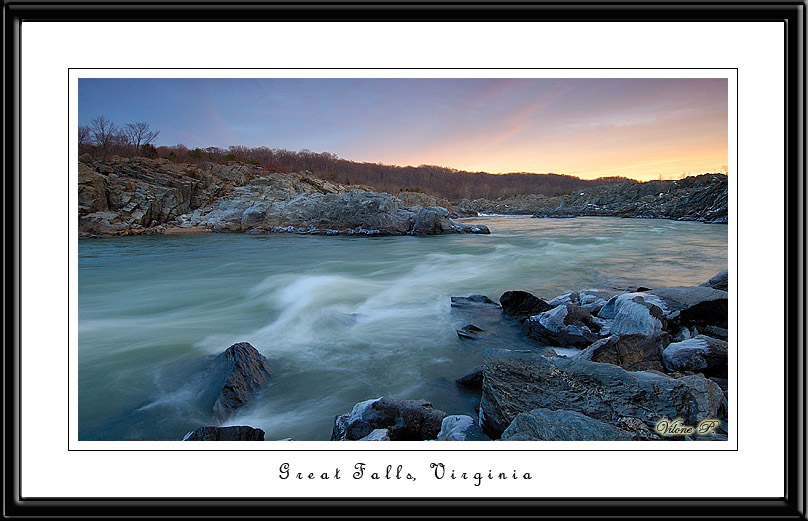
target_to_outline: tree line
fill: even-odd
[[[129,123],[120,127],[103,116],[90,119],[90,125],[79,127],[79,154],[88,153],[94,157],[104,159],[111,154],[127,157],[139,156],[168,159],[173,162],[193,164],[239,162],[255,165],[273,172],[309,171],[319,178],[348,185],[357,184],[370,186],[379,191],[394,193],[405,191],[420,192],[454,201],[479,198],[494,199],[526,194],[561,195],[599,185],[619,183],[627,179],[622,177],[602,177],[591,181],[568,175],[524,173],[491,174],[484,172],[472,172],[434,165],[400,166],[368,162],[359,162],[343,159],[330,152],[317,153],[307,149],[296,151],[265,147],[230,146],[226,149],[215,147],[189,149],[183,145],[154,147],[153,143],[160,133],[145,123]]]
[[[343,159],[330,152],[317,153],[306,149],[295,151],[265,147],[230,146],[226,149],[215,147],[189,149],[183,145],[156,147],[159,157],[182,163],[225,162],[236,161],[259,166],[274,172],[309,171],[319,178],[348,185],[358,184],[371,186],[377,190],[392,193],[403,191],[423,192],[436,197],[452,200],[481,198],[492,199],[526,194],[561,195],[595,186],[626,181],[625,177],[603,177],[592,180],[584,180],[570,175],[524,173],[492,174],[484,172],[472,172],[434,165],[404,166],[388,165],[376,162],[359,162]]]
[[[79,155],[87,153],[95,157],[105,158],[110,155],[116,155],[130,157],[135,156],[158,157],[156,148],[152,144],[159,134],[158,130],[151,129],[149,124],[144,122],[128,123],[120,127],[104,116],[93,117],[88,126],[79,126],[78,133]]]

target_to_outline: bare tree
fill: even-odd
[[[79,126],[78,131],[78,144],[79,154],[83,153],[91,143],[91,130],[89,126]]]
[[[117,141],[118,129],[112,121],[102,116],[91,119],[90,126],[94,144],[101,149],[104,159],[109,152],[110,148],[114,141]]]
[[[157,137],[160,133],[151,129],[148,123],[140,122],[127,124],[123,131],[129,141],[135,148],[135,154],[138,155],[142,146],[147,144],[151,144]]]

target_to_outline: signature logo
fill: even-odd
[[[656,424],[655,429],[657,433],[666,436],[687,436],[695,433],[699,435],[708,435],[714,433],[716,428],[720,426],[720,420],[714,419],[705,419],[701,421],[695,426],[685,425],[681,418],[676,418],[672,420],[667,418],[663,418]]]

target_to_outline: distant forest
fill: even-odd
[[[79,153],[104,159],[109,155],[129,157],[140,156],[152,158],[164,158],[174,162],[199,164],[204,162],[223,163],[232,161],[248,163],[276,172],[309,171],[319,178],[344,184],[368,185],[377,190],[395,194],[402,191],[419,192],[456,202],[463,198],[472,199],[482,198],[489,199],[505,198],[523,194],[561,195],[595,186],[619,183],[627,179],[622,177],[603,177],[588,181],[569,175],[521,173],[493,174],[482,172],[470,172],[433,165],[408,166],[403,167],[379,163],[357,162],[340,158],[329,152],[316,153],[306,149],[298,151],[260,147],[231,146],[227,150],[215,147],[189,149],[183,145],[155,147],[152,143],[160,133],[146,123],[138,122],[119,126],[103,116],[90,119],[90,125],[78,127]]]
[[[593,180],[584,180],[573,176],[554,174],[513,173],[505,174],[491,174],[483,172],[470,172],[433,165],[408,166],[403,167],[378,163],[359,162],[343,159],[329,152],[317,153],[308,150],[294,151],[261,147],[251,148],[233,145],[227,149],[212,147],[204,149],[189,149],[181,145],[172,147],[157,147],[157,156],[180,162],[215,162],[240,161],[263,167],[271,171],[284,172],[308,170],[318,177],[326,180],[347,184],[369,185],[377,190],[395,194],[402,191],[419,192],[454,201],[480,198],[491,199],[526,194],[561,195],[595,186],[618,183],[627,180],[622,177],[604,177]]]

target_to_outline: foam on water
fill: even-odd
[[[481,362],[482,347],[458,339],[455,330],[467,324],[451,312],[449,297],[483,293],[496,300],[505,291],[521,288],[545,299],[586,288],[604,288],[615,292],[638,284],[652,287],[701,284],[726,266],[726,226],[627,219],[537,219],[511,216],[472,219],[490,227],[492,235],[366,238],[230,235],[150,237],[79,241],[79,439],[178,439],[191,430],[217,421],[204,404],[199,368],[234,342],[248,341],[268,358],[273,375],[268,390],[226,421],[265,429],[268,439],[329,439],[335,415],[349,413],[356,403],[381,396],[427,400],[450,414],[474,414],[473,399],[453,383]],[[570,356],[579,350],[558,350]]]

